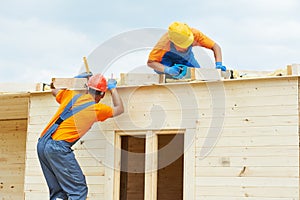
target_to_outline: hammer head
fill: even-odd
[[[84,72],[82,73],[77,75],[73,78],[88,78],[92,76],[93,75],[92,72]]]

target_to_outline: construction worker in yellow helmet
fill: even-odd
[[[218,69],[221,69],[222,71],[226,71],[226,67],[222,63],[222,55],[220,46],[215,42],[211,39],[198,30],[190,27],[186,24],[181,22],[174,22],[169,25],[168,32],[163,35],[152,50],[149,55],[147,65],[158,73],[163,73],[168,74],[176,78],[183,78],[179,75],[183,72],[181,66],[185,66],[189,67],[200,68],[199,64],[195,58],[191,47],[198,46],[204,47],[213,51],[217,70]]]

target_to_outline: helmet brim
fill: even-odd
[[[194,41],[194,37],[192,33],[185,41],[179,43],[178,41],[174,40],[173,41],[171,40],[175,45],[181,48],[184,48],[185,49],[192,45]]]

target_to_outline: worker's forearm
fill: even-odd
[[[216,42],[212,48],[213,52],[214,52],[215,62],[222,62],[222,54],[220,46],[219,46]]]
[[[113,107],[114,113],[113,111],[113,116],[117,116],[123,113],[124,111],[123,103],[122,100],[119,95],[116,88],[114,88],[110,90],[112,98],[113,103]]]
[[[60,90],[61,89],[52,89],[52,94],[55,98],[56,96]]]
[[[165,66],[162,64],[158,62],[152,61],[148,61],[147,64],[149,67],[155,70],[160,72],[164,72],[164,70]]]

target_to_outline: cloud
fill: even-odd
[[[295,0],[279,1],[264,0],[244,1],[238,1],[230,0],[225,2],[222,8],[217,6],[222,4],[220,1],[210,1],[209,5],[215,7],[215,15],[210,15],[202,21],[195,20],[191,20],[191,24],[201,30],[221,45],[223,53],[223,58],[226,65],[233,68],[255,70],[275,70],[279,68],[284,68],[287,64],[296,63],[300,63],[300,47],[297,43],[300,39],[300,15],[295,14],[299,8],[300,2]]]
[[[223,53],[224,64],[230,67],[244,69],[261,70],[268,69],[273,70],[291,63],[300,63],[299,57],[300,47],[297,43],[300,39],[300,17],[297,13],[300,8],[300,0],[228,0],[200,1],[196,0],[184,1],[176,1],[168,0],[160,2],[154,0],[144,2],[136,0],[128,1],[117,1],[103,2],[95,0],[88,1],[56,0],[47,0],[43,1],[33,0],[24,1],[16,0],[4,2],[0,8],[0,23],[1,27],[0,38],[0,74],[1,82],[10,81],[44,82],[53,77],[70,77],[77,73],[82,66],[82,57],[86,56],[104,42],[121,33],[135,29],[145,28],[145,27],[166,29],[170,22],[177,20],[186,22],[202,31],[221,45]],[[127,58],[130,63],[139,60],[135,66],[140,66],[145,59],[145,55],[140,59],[134,59],[134,56]],[[122,58],[122,60],[124,68],[127,61]]]
[[[65,27],[58,26],[54,24],[49,24],[34,18],[21,20],[0,18],[0,23],[3,31],[0,32],[0,43],[3,48],[0,49],[1,55],[0,54],[1,60],[0,66],[1,70],[1,81],[33,81],[37,82],[49,80],[51,77],[62,76],[71,76],[76,74],[80,67],[82,61],[82,57],[89,53],[94,44],[82,33],[75,32]],[[11,74],[9,80],[7,74]]]

